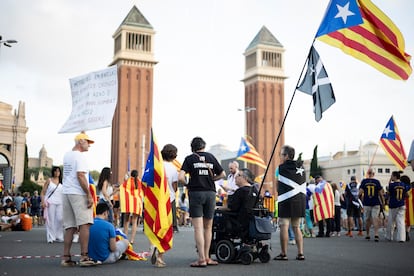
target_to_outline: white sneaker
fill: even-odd
[[[289,240],[289,244],[292,245],[296,245],[296,241],[294,240]]]
[[[79,241],[79,234],[75,234],[74,233],[72,242],[74,243],[78,243]]]

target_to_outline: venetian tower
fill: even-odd
[[[111,65],[117,64],[118,68],[118,80],[119,86],[117,106],[114,115],[112,127],[111,167],[113,175],[112,181],[121,183],[129,170],[137,169],[141,179],[149,149],[150,133],[152,125],[153,87],[153,75],[156,62],[154,58],[154,37],[155,31],[151,25],[138,9],[134,6],[118,28],[113,36],[114,40],[114,57]]]
[[[278,134],[284,117],[284,81],[286,77],[284,73],[284,59],[283,55],[284,49],[282,45],[264,25],[259,32],[248,46],[244,53],[245,59],[245,72],[243,81],[245,86],[245,110],[254,110],[246,113],[246,135],[251,138],[251,141],[265,162],[268,163]],[[264,183],[270,184],[266,188],[271,189],[270,185],[275,182],[275,170],[280,162],[279,155],[281,146],[284,144],[284,133],[282,132]],[[247,165],[256,175],[262,175],[265,170],[255,165]]]

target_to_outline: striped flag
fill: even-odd
[[[143,177],[143,181],[146,187],[145,191],[144,206],[144,232],[152,244],[162,253],[172,248],[173,241],[172,212],[170,200],[170,195],[162,158],[160,150],[156,141],[152,129],[151,131],[151,147],[145,170]]]
[[[139,178],[136,178],[137,182],[137,189],[135,189],[135,177],[129,177],[120,187],[119,197],[121,213],[129,213],[136,214],[142,216],[143,194],[142,184]]]
[[[414,197],[413,193],[414,193],[413,189],[411,189],[407,192],[407,196],[405,200],[406,211],[405,216],[405,225],[408,226],[413,226],[414,224]]]
[[[400,170],[404,170],[407,165],[406,159],[406,155],[402,144],[397,126],[392,115],[386,126],[382,134],[380,139],[380,143],[382,147],[388,156],[395,164]]]
[[[334,217],[334,194],[331,185],[328,183],[326,183],[321,193],[315,192],[313,193],[314,211],[314,218],[315,222],[317,222],[321,220]]]
[[[377,7],[369,0],[331,0],[329,4],[323,20],[317,32],[316,37],[320,40],[332,46],[340,48],[344,52],[372,66],[381,72],[392,78],[397,79],[407,80],[412,72],[410,64],[411,56],[405,53],[405,44],[403,36],[395,24]]]
[[[240,160],[250,163],[255,164],[263,168],[267,167],[265,163],[258,153],[253,145],[244,138],[242,136],[239,150],[237,155],[237,159]]]
[[[182,164],[176,159],[175,158],[172,162],[174,166],[177,170],[177,172],[180,172]]]

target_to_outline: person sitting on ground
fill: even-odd
[[[105,264],[114,263],[119,260],[128,248],[129,242],[127,239],[122,239],[116,242],[116,235],[115,228],[112,223],[108,222],[109,211],[109,207],[107,203],[99,202],[96,207],[96,216],[94,220],[94,224],[90,228],[90,233],[88,247],[88,253],[90,257],[94,260],[100,261]]]
[[[20,220],[19,213],[12,200],[8,198],[6,201],[6,205],[3,207],[4,215],[2,215],[1,220],[2,222],[12,224],[16,224],[20,222]]]

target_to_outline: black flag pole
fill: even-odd
[[[312,47],[315,41],[315,38],[312,43],[307,57],[304,64],[299,78],[295,87],[294,91],[287,109],[284,117],[278,134],[275,142],[266,168],[259,188],[259,192],[258,194],[260,195],[263,185],[269,169],[269,167],[272,161],[278,143],[288,114],[290,110],[296,91],[299,85],[300,80],[302,79],[303,73],[307,64]],[[259,197],[256,198],[256,204],[259,198]]]

